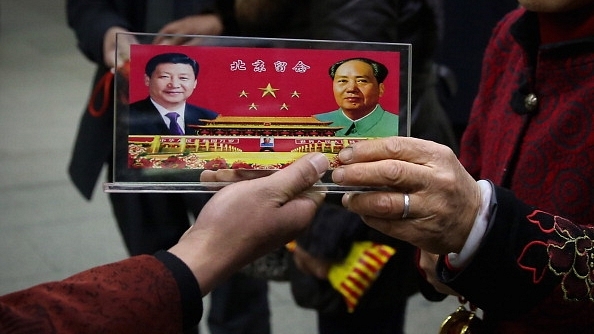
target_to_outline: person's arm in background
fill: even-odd
[[[134,23],[119,13],[124,9],[118,10],[112,1],[70,0],[66,3],[67,21],[68,25],[75,33],[78,48],[91,61],[109,68],[114,66],[115,60],[115,52],[113,60],[105,59],[105,49],[104,40],[106,36],[113,36],[112,49],[115,50],[115,28],[119,32],[134,30]],[[132,7],[133,3],[125,5],[120,5],[124,7]],[[107,34],[110,29],[113,31]]]
[[[234,17],[234,0],[201,0],[196,6],[193,13],[185,13],[186,15],[163,26],[157,33],[162,34],[187,35],[232,35],[237,33]],[[176,45],[191,45],[201,40],[190,37],[178,36],[167,36],[159,35],[153,40],[153,44]]]
[[[179,333],[184,328],[190,328],[198,324],[202,311],[201,298],[232,274],[250,262],[292,240],[307,227],[317,208],[323,200],[323,194],[307,191],[329,167],[328,161],[322,154],[314,153],[265,178],[235,183],[220,190],[204,207],[195,223],[170,250],[158,252],[153,256],[143,255],[88,270],[61,281],[44,284],[0,297],[0,333],[30,332],[89,333],[101,332],[118,333]],[[203,181],[217,180],[217,172],[209,171],[204,174]],[[226,170],[220,173],[228,174],[236,171]]]
[[[116,34],[127,32],[146,32],[144,28],[146,1],[113,1],[67,0],[67,21],[69,26],[75,33],[79,48],[84,55],[93,62],[112,68],[116,65],[116,57],[119,66],[129,59],[129,45],[139,43],[135,36],[122,34],[116,42]],[[194,5],[196,12],[190,12],[176,20],[170,22],[155,33],[164,34],[195,35],[220,35],[226,30],[233,32],[232,27],[225,28],[225,24],[233,22],[228,19],[231,15],[232,6],[229,0],[216,1],[212,0],[203,0]],[[152,43],[159,44],[180,45],[190,43],[193,39],[181,37],[171,37],[157,36]]]

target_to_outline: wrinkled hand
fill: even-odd
[[[324,198],[323,193],[307,191],[318,180],[329,167],[328,159],[321,153],[311,153],[284,168],[265,177],[234,183],[225,187],[216,193],[202,209],[195,223],[182,237],[179,243],[169,250],[188,265],[198,280],[203,294],[207,293],[219,282],[257,258],[292,241],[300,233],[306,229]]]
[[[335,183],[342,185],[385,187],[385,190],[370,192],[348,193],[343,196],[343,205],[350,210],[359,214],[368,225],[388,235],[407,241],[420,248],[435,254],[443,254],[460,251],[471,229],[480,206],[480,189],[476,182],[465,170],[450,148],[433,142],[409,137],[390,137],[386,138],[358,142],[342,150],[339,154],[339,159],[344,165],[334,170],[332,176]],[[407,218],[402,219],[404,200],[403,192],[410,195],[410,211]]]
[[[169,23],[162,28],[158,33],[163,34],[194,35],[220,35],[223,31],[223,23],[221,18],[215,14],[204,14],[198,15],[187,16],[181,19]],[[193,45],[194,38],[181,36],[158,36],[154,39],[153,44],[174,45]]]
[[[440,282],[437,276],[436,270],[436,266],[439,258],[439,255],[434,254],[421,250],[419,262],[418,264],[420,269],[425,273],[425,277],[426,281],[432,285],[435,289],[437,291],[441,293],[451,295],[458,296],[460,295],[448,286]]]
[[[130,59],[130,45],[139,43],[135,36],[130,34],[124,34],[116,35],[119,33],[128,33],[129,31],[120,27],[113,27],[108,29],[104,36],[103,51],[104,63],[107,68],[116,69],[116,63],[119,68],[121,66]]]
[[[293,256],[296,266],[298,269],[307,274],[314,276],[319,279],[324,280],[328,280],[328,273],[332,263],[323,259],[317,258],[313,256],[302,248],[297,246],[294,251]]]

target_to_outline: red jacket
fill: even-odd
[[[594,9],[585,9],[570,15],[571,28],[578,28],[562,32],[566,40],[540,44],[543,20],[534,13],[519,9],[506,16],[496,27],[485,54],[481,83],[473,108],[468,128],[463,138],[460,159],[474,178],[491,180],[497,185],[511,190],[513,195],[500,188],[496,189],[497,206],[484,242],[470,265],[460,273],[448,272],[440,262],[444,280],[485,311],[485,317],[494,331],[509,333],[572,333],[591,332],[594,327],[594,264],[587,259],[594,254],[590,236],[594,237],[593,230],[581,231],[561,216],[581,226],[592,225],[594,213]],[[537,99],[530,102],[531,93]]]
[[[189,269],[178,259],[169,253],[162,252],[153,256],[144,255],[130,258],[123,261],[94,268],[58,282],[47,283],[0,297],[0,333],[122,333],[182,333],[182,327],[190,327],[198,323],[203,310],[199,288]]]

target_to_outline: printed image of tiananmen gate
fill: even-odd
[[[220,116],[212,120],[202,120],[206,125],[200,125],[190,126],[197,129],[197,135],[236,136],[309,136],[316,137],[321,136],[332,137],[342,127],[334,127],[330,126],[331,122],[322,122],[313,117],[256,117],[234,116]]]
[[[355,138],[335,137],[335,133],[342,128],[331,126],[331,122],[323,122],[311,117],[258,117],[236,116],[220,116],[212,120],[201,120],[206,124],[189,126],[196,129],[196,133],[182,136],[166,135],[130,135],[128,139],[129,168],[184,168],[207,169],[232,168],[265,169],[277,169],[286,166],[302,155],[311,152],[321,152],[327,155],[331,161],[336,161],[336,156],[341,149],[354,142],[367,138]]]

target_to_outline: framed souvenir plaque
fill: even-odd
[[[113,181],[103,187],[109,192],[211,192],[222,184],[203,183],[199,181],[201,172],[208,169],[245,169],[269,171],[283,168],[309,152],[322,152],[329,159],[332,169],[339,165],[337,155],[339,151],[357,141],[396,135],[409,135],[411,62],[411,46],[407,44],[201,36],[183,36],[187,41],[184,46],[159,45],[138,43],[130,46],[129,59],[125,64],[119,64],[114,76],[115,116]],[[158,35],[129,33],[116,37],[150,42]],[[353,189],[322,182],[319,187],[320,191],[340,192]]]

